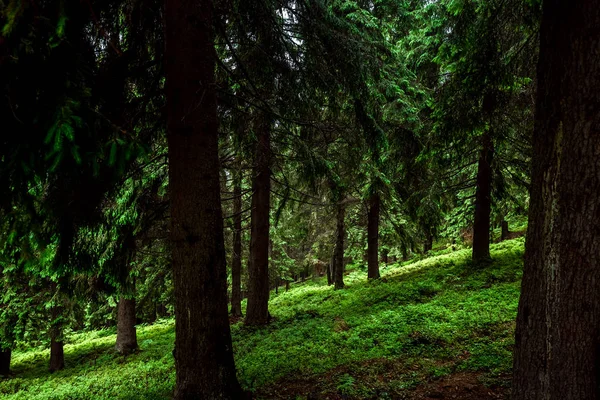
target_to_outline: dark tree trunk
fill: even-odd
[[[165,5],[166,41],[166,91],[168,126],[170,203],[171,209],[171,240],[176,323],[175,328],[176,378],[175,399],[239,399],[243,395],[236,377],[227,307],[227,281],[219,178],[218,133],[214,72],[216,57],[212,33],[213,6],[210,0],[167,0]]]
[[[431,233],[427,233],[426,236],[426,240],[424,244],[424,253],[426,253],[432,250],[433,246],[433,236]]]
[[[598,222],[600,207],[600,51],[600,8],[597,1],[586,0],[576,1],[559,0],[543,2],[543,10],[534,137],[532,185],[522,290],[518,311],[513,376],[513,400],[595,400],[600,398],[600,235]]]
[[[251,218],[250,258],[248,267],[249,279],[249,288],[245,324],[250,325],[264,325],[268,323],[269,277],[268,269],[269,257],[269,229],[270,223],[269,219],[270,205],[270,127],[271,123],[269,118],[265,115],[260,115],[258,123],[258,140],[256,144],[255,165],[253,180],[253,188]]]
[[[335,290],[344,288],[343,276],[344,270],[344,251],[345,229],[345,205],[341,200],[337,205],[337,224],[335,252],[334,253],[335,260],[333,272],[334,272],[334,286]]]
[[[233,212],[234,213],[233,222],[233,239],[232,262],[232,287],[231,310],[231,315],[237,317],[242,317],[241,304],[241,275],[242,253],[242,201],[241,178],[241,172],[239,168],[234,171]]]
[[[117,328],[116,349],[119,353],[124,355],[129,354],[136,350],[138,346],[137,341],[135,323],[136,325],[136,304],[135,299],[127,299],[122,296],[121,297],[118,304],[117,319]]]
[[[368,221],[368,275],[368,279],[376,279],[380,278],[379,263],[379,230],[380,208],[380,198],[378,194],[374,194],[369,200]]]
[[[58,306],[51,307],[51,319],[52,319],[49,332],[51,341],[49,367],[49,371],[53,372],[64,369],[65,364],[64,359],[64,354],[62,336],[62,323],[60,319],[62,307]],[[55,290],[56,284],[52,284],[53,290]]]
[[[507,240],[509,237],[509,233],[510,233],[509,229],[508,222],[504,220],[502,220],[501,225],[501,241]]]
[[[330,261],[330,262],[327,268],[327,282],[329,286],[334,284],[334,280],[335,272],[335,264],[336,260],[335,251],[335,245],[333,251]]]
[[[492,173],[491,165],[493,157],[493,147],[489,132],[483,134],[482,143],[482,147],[478,164],[478,170],[476,184],[475,214],[473,230],[473,236],[472,259],[476,262],[490,260],[490,225],[491,203]]]
[[[11,349],[2,349],[0,352],[0,376],[3,375],[5,376],[10,374],[11,354]]]
[[[52,372],[58,371],[64,369],[65,365],[64,358],[64,348],[62,340],[58,340],[52,336],[51,341],[50,358],[49,367],[49,371]]]

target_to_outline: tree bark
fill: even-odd
[[[368,222],[368,226],[367,230],[368,236],[368,279],[376,279],[380,278],[379,263],[379,230],[380,208],[380,197],[377,193],[371,196],[369,201]]]
[[[234,215],[233,220],[233,239],[232,262],[232,287],[231,310],[231,315],[235,317],[242,317],[241,304],[241,275],[242,253],[242,201],[241,178],[241,172],[239,168],[234,171],[233,210]]]
[[[116,350],[121,354],[126,355],[135,351],[138,347],[136,333],[136,304],[135,299],[128,299],[122,296],[121,297],[118,304],[117,317],[117,327]]]
[[[600,398],[600,234],[598,227],[600,204],[600,165],[598,156],[600,151],[600,37],[600,8],[595,0],[576,1],[559,0],[543,2],[537,97],[535,117],[532,185],[522,290],[518,311],[513,374],[513,400],[561,400],[565,399],[594,400]]]
[[[58,306],[53,306],[51,309],[50,337],[51,341],[50,352],[49,371],[53,372],[64,369],[65,364],[64,359],[64,354],[62,336],[62,323],[59,318],[61,315],[62,307]],[[55,284],[51,284],[54,291],[55,289]]]
[[[431,233],[427,233],[426,236],[426,240],[424,244],[424,253],[426,253],[432,250],[433,246],[433,236]]]
[[[258,140],[256,145],[255,162],[255,170],[253,180],[253,188],[251,218],[251,229],[250,258],[248,267],[249,277],[249,288],[245,324],[250,325],[264,325],[268,323],[269,277],[268,269],[269,257],[269,233],[270,191],[271,187],[270,176],[270,119],[264,114],[259,117],[258,126]]]
[[[335,259],[333,273],[334,271],[334,289],[344,289],[343,275],[344,271],[344,250],[345,228],[345,204],[340,200],[337,205],[337,220],[336,243],[334,255]]]
[[[219,179],[218,130],[214,74],[216,58],[212,32],[213,6],[211,0],[167,0],[165,5],[166,61],[167,136],[169,148],[169,173],[171,226],[170,231],[171,241],[176,323],[175,328],[176,378],[175,399],[239,399],[243,395],[236,377],[227,307],[227,278]]]
[[[478,170],[476,184],[475,216],[473,230],[473,236],[472,259],[476,262],[485,261],[490,259],[490,224],[491,204],[492,172],[491,165],[493,158],[493,146],[489,132],[486,131],[482,138],[482,147],[478,164]]]
[[[0,375],[4,375],[5,376],[10,374],[11,354],[11,349],[9,348],[7,349],[2,349],[0,352]]]
[[[501,225],[501,241],[507,240],[509,237],[509,233],[510,233],[509,229],[508,222],[504,220],[502,220]]]
[[[51,338],[50,358],[49,367],[49,371],[52,372],[58,371],[64,369],[65,365],[64,358],[64,345],[62,340],[59,340],[54,337]]]
[[[334,250],[331,257],[330,262],[327,267],[327,282],[328,286],[333,285],[334,281],[335,272],[335,258],[336,260],[335,253],[335,247],[334,245]]]

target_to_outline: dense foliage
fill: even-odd
[[[276,397],[278,383],[310,386],[321,373],[317,394],[282,387],[280,395],[396,398],[441,375],[486,372],[483,378],[505,385],[515,343],[519,355],[521,330],[528,339],[529,310],[544,299],[566,315],[599,304],[558,301],[565,288],[597,293],[564,265],[595,266],[596,202],[591,192],[599,175],[594,168],[595,96],[592,59],[594,34],[569,28],[584,9],[540,0],[32,0],[0,0],[0,365],[0,393],[10,398],[149,398],[244,397],[251,392],[266,398]],[[521,329],[513,341],[521,275],[523,236],[528,228],[525,281],[530,287],[520,307]],[[589,41],[570,49],[562,37]],[[531,340],[542,350],[541,329]],[[595,319],[581,338],[594,336]],[[555,41],[561,45],[562,56],[549,49]],[[586,26],[595,26],[591,14],[584,13]],[[557,315],[548,312],[540,328]]]

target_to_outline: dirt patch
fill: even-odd
[[[501,385],[494,383],[489,386],[482,383],[482,374],[473,372],[458,372],[439,379],[435,381],[425,383],[416,388],[408,398],[412,400],[447,399],[476,400],[509,399],[509,390],[505,385]]]
[[[423,372],[423,366],[406,364],[398,360],[374,359],[355,365],[341,366],[319,375],[299,376],[285,378],[274,384],[259,389],[255,394],[255,399],[349,400],[353,399],[360,400],[422,400],[445,399],[474,400],[496,400],[509,398],[509,377],[491,378],[480,372],[454,372],[439,378],[428,376]],[[453,361],[442,362],[431,360],[435,366],[452,368]]]

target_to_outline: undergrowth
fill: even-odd
[[[270,311],[274,318],[269,326],[260,329],[246,327],[240,322],[232,326],[234,349],[240,382],[245,388],[259,393],[293,378],[329,375],[337,377],[330,384],[338,393],[357,398],[370,398],[378,388],[361,384],[361,375],[382,373],[391,362],[398,370],[398,374],[381,384],[388,391],[411,390],[421,380],[442,376],[458,371],[482,371],[491,379],[510,372],[512,360],[513,335],[522,271],[523,237],[491,246],[493,263],[481,266],[471,265],[469,249],[438,255],[414,262],[382,266],[382,279],[367,282],[365,267],[359,267],[347,273],[345,290],[335,291],[322,278],[292,285],[292,290],[271,296]],[[173,320],[166,320],[147,326],[138,326],[139,351],[126,358],[114,352],[115,329],[71,334],[65,347],[66,369],[52,374],[47,373],[49,350],[35,349],[16,351],[13,357],[13,376],[0,380],[0,397],[9,399],[165,399],[171,396],[175,380],[173,357],[174,329]]]

